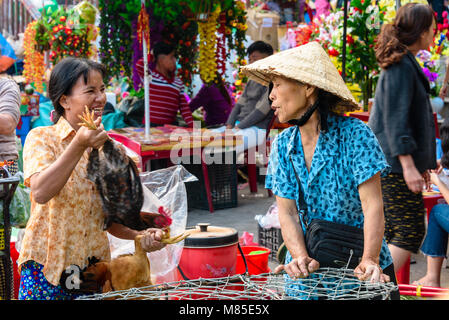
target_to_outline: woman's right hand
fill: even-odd
[[[82,148],[86,149],[90,147],[97,149],[99,149],[109,138],[104,128],[103,124],[101,124],[101,119],[99,116],[94,122],[97,127],[96,130],[89,129],[83,126],[80,127],[76,133],[75,140]]]
[[[425,180],[419,171],[418,171],[415,166],[414,168],[404,169],[403,172],[403,176],[409,190],[415,193],[419,193],[422,192],[423,188],[425,185]]]
[[[290,263],[284,265],[280,265],[274,269],[274,273],[278,273],[284,270],[292,279],[303,278],[309,276],[309,274],[314,272],[319,269],[319,262],[308,256],[304,256],[293,259]]]

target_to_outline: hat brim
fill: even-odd
[[[330,59],[320,45],[316,43],[312,43],[277,53],[246,66],[242,67],[241,71],[251,79],[267,87],[274,77],[278,76],[314,86],[341,98],[341,102],[332,110],[339,113],[353,111],[361,109]]]

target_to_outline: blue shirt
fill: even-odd
[[[278,135],[273,143],[267,170],[266,183],[266,188],[271,189],[274,194],[280,197],[297,200],[298,192],[298,185],[289,158],[290,154],[301,183],[308,209],[308,223],[312,219],[322,219],[363,228],[364,217],[358,190],[358,186],[378,173],[387,174],[390,168],[375,136],[368,126],[359,119],[329,114],[328,119],[328,131],[320,133],[311,164],[310,173],[307,169],[301,142],[301,133],[297,126],[286,129]],[[384,268],[392,264],[392,259],[384,238],[380,255],[380,266]],[[291,255],[287,254],[286,264],[291,260]],[[305,225],[302,229],[305,233]]]

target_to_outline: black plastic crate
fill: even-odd
[[[236,207],[238,203],[237,176],[236,154],[234,150],[226,153],[225,152],[215,155],[211,154],[209,159],[216,159],[213,163],[207,165],[208,175],[213,207],[216,210]],[[193,208],[207,210],[209,209],[202,167],[199,156],[194,155],[181,160],[189,159],[188,162],[182,161],[181,164],[192,174],[198,178],[198,181],[186,183],[186,187],[188,200],[188,205],[189,209]]]
[[[277,228],[268,228],[270,229],[262,228],[258,223],[258,241],[259,245],[270,249],[271,251],[269,257],[270,260],[277,260],[276,256],[279,248],[283,242],[283,238],[282,236],[281,229]]]
[[[0,300],[12,300],[14,297],[14,289],[13,274],[12,259],[5,255],[1,255],[0,258]]]

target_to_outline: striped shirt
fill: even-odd
[[[193,120],[192,113],[184,95],[184,86],[182,81],[177,77],[169,79],[154,69],[151,72],[152,76],[152,80],[150,83],[150,122],[154,124],[158,124],[162,125],[167,124],[173,124],[176,120],[176,116],[179,109],[184,120],[189,127],[193,127]],[[141,78],[143,78],[143,67],[142,60],[139,60],[136,67]],[[142,123],[146,123],[144,118]]]

